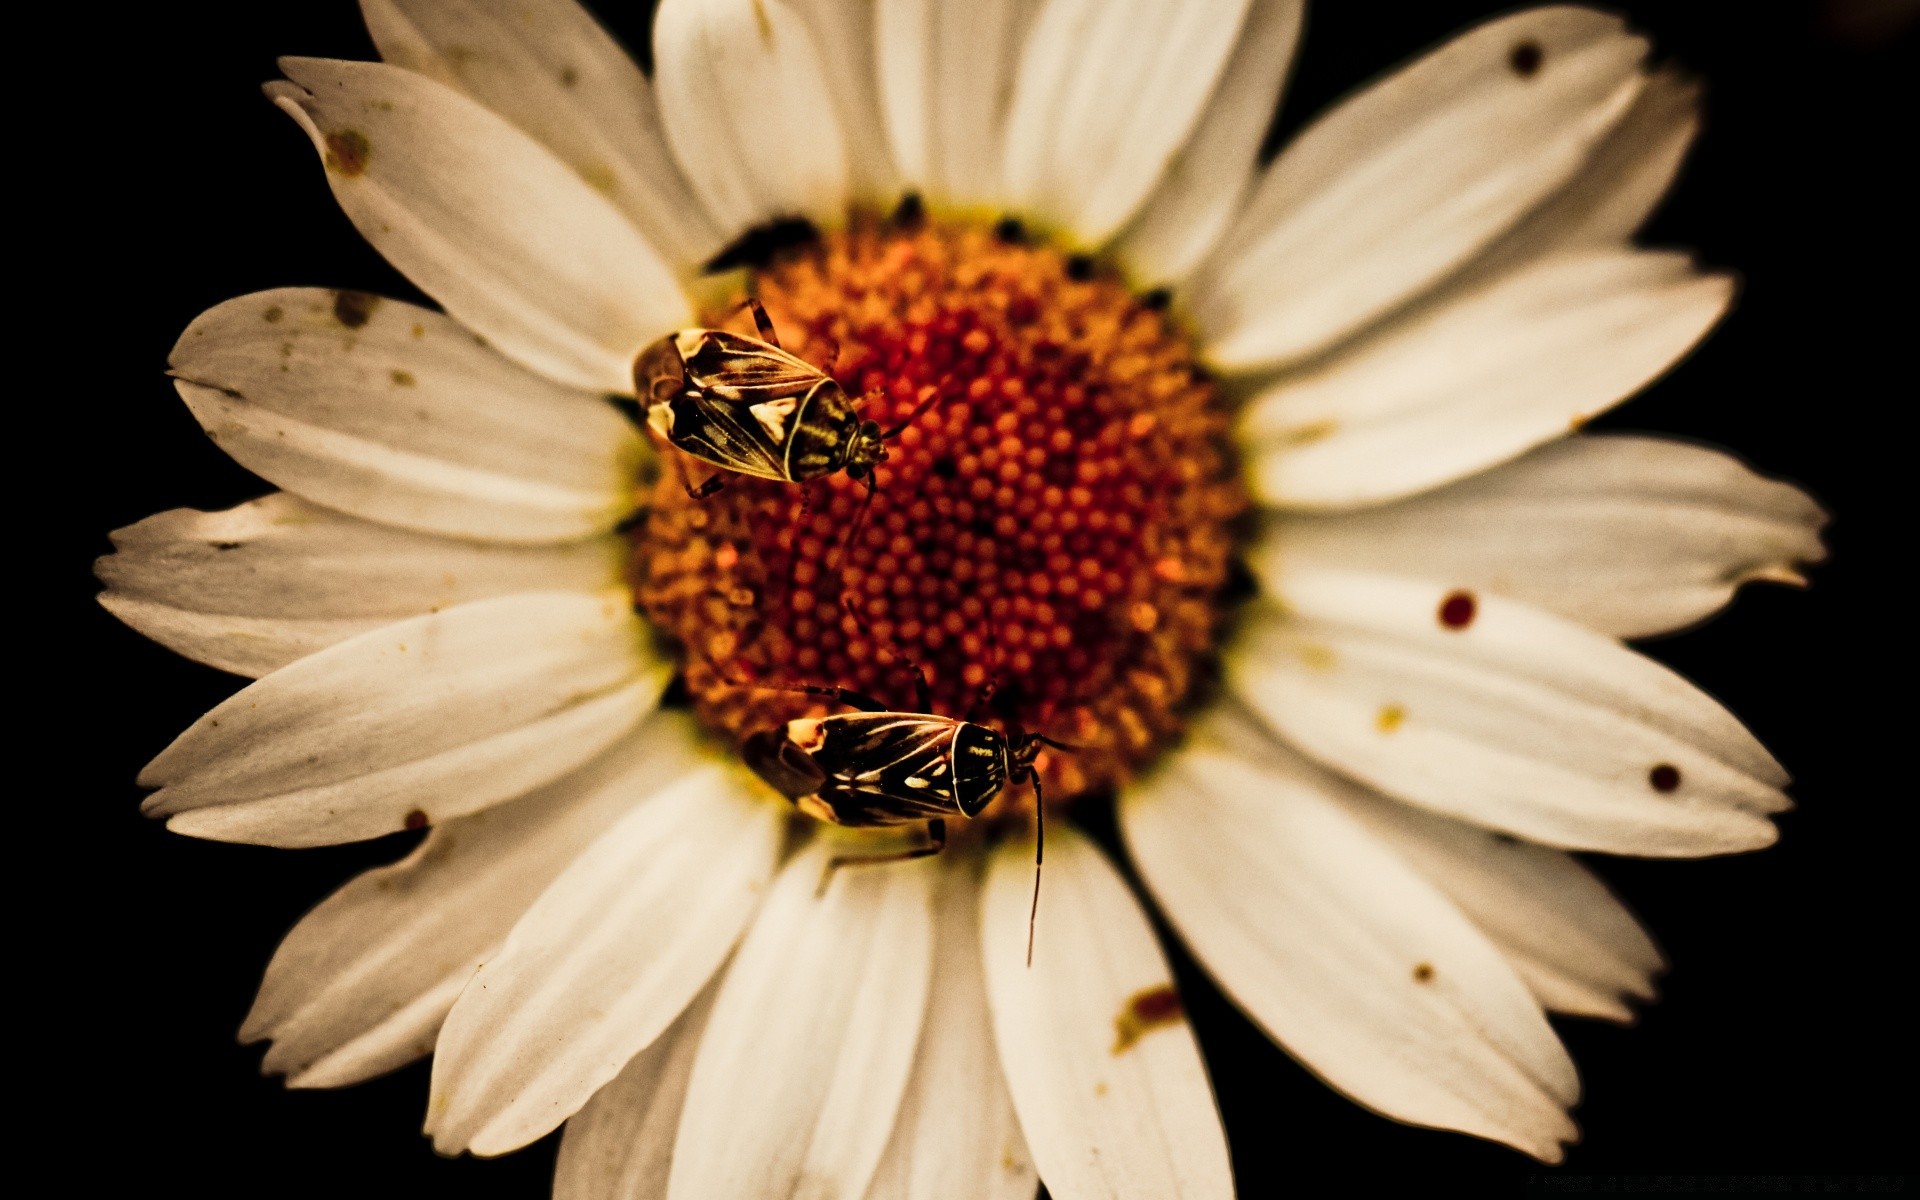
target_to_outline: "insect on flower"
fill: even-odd
[[[721,470],[696,487],[681,476],[689,495],[700,500],[724,487],[728,472],[801,484],[844,470],[851,478],[867,480],[871,496],[873,470],[888,458],[886,443],[939,399],[932,397],[891,430],[863,417],[831,373],[833,353],[826,367],[817,367],[782,348],[770,318],[758,299],[747,300],[761,338],[708,328],[687,328],[657,340],[638,356],[634,369],[635,386],[650,429],[682,452]]]
[[[837,856],[829,862],[828,879],[837,868],[915,859],[940,853],[946,844],[946,820],[977,818],[1009,784],[1029,783],[1035,794],[1036,834],[1035,878],[1028,947],[1029,965],[1044,849],[1044,800],[1036,761],[1044,746],[1070,752],[1076,748],[1010,724],[1006,734],[971,719],[992,693],[990,683],[964,719],[930,713],[930,689],[923,669],[911,663],[916,679],[915,711],[899,711],[882,702],[843,687],[803,684],[761,686],[827,697],[856,711],[815,718],[797,718],[746,737],[741,750],[748,767],[810,817],[845,827],[872,828],[925,822],[927,844],[879,856]]]

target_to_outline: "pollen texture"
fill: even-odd
[[[750,278],[786,349],[830,369],[865,415],[887,429],[934,402],[888,442],[869,505],[867,483],[838,473],[804,487],[736,475],[704,500],[688,496],[715,468],[668,450],[644,524],[634,531],[633,588],[643,613],[684,646],[687,694],[706,725],[733,741],[796,716],[842,711],[823,699],[774,689],[783,684],[841,685],[902,710],[916,710],[915,666],[927,677],[932,712],[1043,733],[1078,749],[1044,754],[1039,764],[1050,803],[1120,784],[1174,736],[1220,630],[1224,588],[1246,499],[1229,449],[1227,411],[1177,325],[1107,272],[999,229],[874,222],[786,251]],[[705,315],[708,326],[752,334],[752,320],[733,305]],[[1015,787],[992,811],[1020,813],[1030,793]]]

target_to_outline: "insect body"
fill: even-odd
[[[862,711],[794,720],[748,737],[742,750],[749,767],[811,817],[847,827],[874,827],[927,822],[933,846],[909,852],[908,857],[937,852],[944,842],[944,820],[976,818],[1010,782],[1037,782],[1033,765],[1045,738],[1016,731],[1010,737],[984,725],[928,713],[897,712],[841,689],[832,689]]]
[[[884,441],[895,434],[862,417],[832,374],[781,349],[770,319],[758,301],[749,301],[762,339],[714,329],[687,328],[652,343],[635,361],[635,385],[649,428],[684,453],[727,472],[801,484],[844,469],[851,478],[863,479],[888,458]],[[701,499],[725,484],[724,472],[687,491]]]
[[[832,858],[828,873],[846,864],[899,861],[937,854],[945,847],[947,819],[971,819],[984,811],[1009,783],[1027,783],[1035,790],[1036,834],[1034,914],[1044,845],[1044,803],[1036,761],[1042,747],[1073,748],[1015,727],[1005,735],[986,725],[925,712],[903,712],[844,688],[800,685],[783,689],[828,696],[859,711],[800,719],[748,736],[741,749],[747,765],[808,816],[847,827],[880,827],[925,822],[929,843],[890,855]],[[919,676],[919,708],[929,707],[924,674]]]

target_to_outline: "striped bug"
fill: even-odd
[[[886,444],[939,398],[931,398],[891,430],[863,417],[830,372],[832,363],[818,368],[783,349],[768,313],[758,300],[748,299],[760,339],[716,329],[688,328],[659,339],[640,354],[634,366],[635,389],[649,428],[679,451],[721,470],[696,487],[681,475],[689,496],[700,500],[723,487],[729,473],[800,484],[844,470],[850,478],[866,480],[871,497],[873,470],[888,459]]]
[[[925,671],[909,660],[916,677],[916,710],[903,711],[844,687],[801,684],[753,685],[825,697],[854,710],[818,718],[797,718],[745,738],[742,757],[753,771],[810,817],[843,827],[868,828],[925,823],[927,844],[880,856],[837,856],[829,862],[827,879],[841,866],[899,861],[939,854],[947,842],[946,820],[977,818],[1009,784],[1029,783],[1034,792],[1036,820],[1035,884],[1027,953],[1030,965],[1044,844],[1044,800],[1036,760],[1044,746],[1072,753],[1076,748],[1011,725],[1006,733],[972,720],[933,714]],[[977,710],[991,694],[991,683],[972,707]]]

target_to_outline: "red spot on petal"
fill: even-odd
[[[1115,1019],[1116,1037],[1111,1053],[1118,1055],[1129,1050],[1146,1034],[1157,1028],[1182,1020],[1184,1010],[1179,996],[1171,985],[1164,984],[1140,991],[1131,996]]]
[[[1662,763],[1656,765],[1649,771],[1648,780],[1651,787],[1656,791],[1662,793],[1672,793],[1679,788],[1681,781],[1681,774],[1678,768],[1670,764]]]
[[[404,828],[410,831],[415,831],[425,828],[428,824],[429,820],[428,816],[424,811],[416,809],[408,813],[404,820]]]
[[[1472,623],[1477,612],[1477,602],[1471,591],[1457,590],[1448,594],[1441,603],[1438,610],[1438,619],[1443,627],[1454,630],[1464,629]]]

